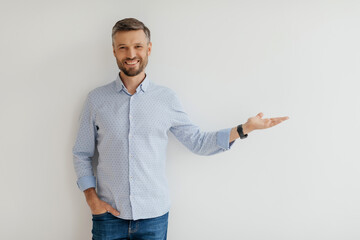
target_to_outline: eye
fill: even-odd
[[[119,47],[119,49],[124,49],[126,47]]]
[[[136,46],[136,48],[141,48],[143,46],[138,45],[140,46]]]

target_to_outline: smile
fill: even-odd
[[[139,64],[140,60],[135,60],[131,61],[125,61],[125,64],[129,66],[135,66],[138,62]]]

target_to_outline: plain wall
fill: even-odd
[[[88,91],[114,80],[119,71],[112,53],[111,30],[116,21],[126,17],[136,17],[151,29],[153,48],[146,71],[155,83],[172,88],[179,96],[191,119],[206,132],[235,126],[262,111],[266,117],[290,116],[289,120],[273,128],[251,132],[246,140],[238,139],[229,151],[208,157],[193,154],[171,135],[168,146],[167,173],[171,191],[172,206],[169,217],[168,240],[194,239],[301,240],[360,239],[360,156],[359,152],[360,114],[359,82],[360,76],[360,2],[347,0],[319,1],[251,0],[231,1],[1,1],[0,12],[1,145],[0,180],[1,194],[0,239],[74,240],[91,238],[91,213],[83,194],[77,187],[71,152],[75,140],[80,113]]]

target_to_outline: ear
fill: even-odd
[[[149,42],[148,45],[148,56],[150,56],[152,48],[152,42]]]
[[[115,58],[116,56],[116,54],[114,45],[112,45],[113,49],[113,54]]]

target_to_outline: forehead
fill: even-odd
[[[137,43],[144,43],[144,45],[147,41],[146,35],[145,34],[143,30],[132,30],[130,31],[123,31],[117,32],[114,36],[114,45],[116,46],[122,44],[129,45]]]

